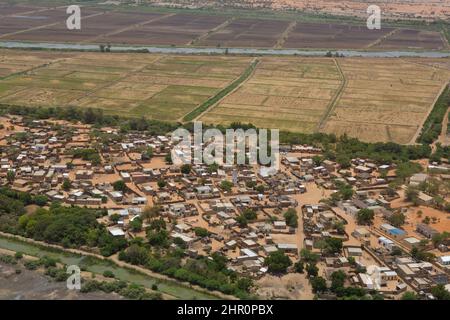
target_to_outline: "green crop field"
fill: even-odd
[[[137,117],[144,116],[151,119],[177,121],[238,78],[251,65],[251,58],[226,57],[172,56],[141,54],[108,54],[84,53],[74,54],[46,53],[46,59],[38,59],[33,52],[23,52],[15,62],[13,51],[2,51],[0,55],[4,60],[3,78],[0,82],[0,103],[13,105],[46,106],[64,107],[68,106],[102,108],[106,113]]]

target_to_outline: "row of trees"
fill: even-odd
[[[161,273],[179,280],[188,282],[205,288],[211,290],[216,290],[242,298],[249,298],[249,292],[253,285],[251,279],[239,276],[234,272],[226,268],[226,257],[218,253],[212,253],[211,259],[201,256],[195,259],[188,258],[183,261],[184,251],[179,249],[152,250],[151,248],[141,243],[135,243],[125,250],[121,251],[119,255],[119,259],[133,264],[143,266],[155,272]]]
[[[344,167],[349,165],[349,154],[353,157],[369,158],[378,163],[382,164],[390,162],[404,162],[417,159],[430,157],[431,153],[431,149],[428,144],[416,145],[400,145],[392,142],[386,143],[366,143],[354,138],[350,138],[345,135],[338,137],[333,134],[316,133],[310,134],[306,134],[290,132],[280,132],[280,142],[288,144],[309,144],[324,148],[325,152],[324,157],[331,160],[336,161]],[[21,115],[30,120],[37,119],[47,119],[51,118],[62,119],[70,121],[80,121],[97,126],[111,125],[120,126],[122,132],[133,131],[147,131],[153,134],[165,134],[172,131],[181,126],[189,130],[193,129],[193,123],[179,124],[141,118],[125,118],[117,116],[105,115],[102,110],[89,108],[83,109],[73,107],[61,108],[23,107],[4,105],[0,105],[0,107],[4,113]],[[223,132],[228,128],[236,129],[241,128],[245,130],[251,128],[255,128],[255,125],[236,122],[227,127],[220,125],[215,127]],[[211,126],[204,126],[205,131]]]

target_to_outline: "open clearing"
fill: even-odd
[[[196,118],[210,124],[227,124],[238,121],[248,123],[261,127],[308,133],[320,131],[329,133],[344,134],[367,141],[394,141],[400,143],[410,143],[428,115],[436,98],[450,79],[450,59],[399,59],[275,57],[262,57],[254,72],[236,88]],[[243,74],[253,61],[253,57],[224,56],[129,54],[22,51],[2,50],[0,54],[0,103],[21,106],[70,106],[99,108],[110,114],[170,121],[180,121],[183,117],[226,88]]]

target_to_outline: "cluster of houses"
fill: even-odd
[[[439,232],[427,224],[418,224],[413,235],[386,222],[398,209],[391,208],[391,202],[401,196],[387,185],[396,178],[395,164],[378,165],[369,160],[356,158],[345,168],[330,160],[317,161],[322,149],[306,145],[280,146],[281,156],[280,170],[262,166],[220,164],[214,167],[203,164],[193,164],[188,171],[169,163],[174,151],[185,154],[194,150],[177,150],[169,135],[153,135],[143,132],[121,132],[115,128],[95,129],[91,126],[60,121],[33,121],[25,124],[21,118],[10,118],[6,134],[0,138],[0,183],[34,195],[45,195],[50,200],[66,204],[107,209],[107,215],[99,219],[114,236],[131,238],[142,235],[148,223],[142,216],[147,208],[158,207],[160,217],[172,223],[167,224],[172,239],[181,239],[188,256],[208,255],[218,251],[227,256],[229,269],[254,278],[262,277],[268,270],[263,260],[271,253],[280,250],[297,262],[302,247],[321,255],[321,272],[329,280],[333,271],[340,268],[347,273],[352,284],[371,290],[394,294],[412,288],[417,291],[426,290],[437,283],[448,284],[449,256],[440,255],[434,263],[418,261],[403,253],[420,245],[422,239],[431,239]],[[355,191],[354,196],[331,205],[327,202],[303,203],[299,200],[308,191],[312,184],[326,196],[343,184],[350,185]],[[358,226],[355,222],[360,209],[371,209],[383,222],[371,226]],[[431,165],[428,172],[413,175],[409,180],[410,185],[419,185],[428,179],[430,172],[435,169],[445,180],[447,165]],[[339,255],[322,255],[323,242],[328,238],[341,239],[345,247]],[[295,209],[302,224],[302,230],[288,221],[284,214],[288,209]],[[418,197],[421,204],[432,205],[432,197],[421,192]],[[136,219],[143,220],[143,230],[132,231],[130,225]],[[402,248],[403,254],[392,254]]]

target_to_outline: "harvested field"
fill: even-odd
[[[16,32],[34,28],[46,25],[64,21],[64,23],[67,16],[64,9],[55,9],[41,12],[27,13],[14,15],[10,15],[2,18],[0,21],[0,36],[2,39],[6,39],[5,35]]]
[[[449,79],[450,73],[441,69],[435,69],[422,64],[408,62],[400,59],[394,59],[387,61],[383,59],[371,59],[370,63],[363,59],[339,59],[339,63],[346,79],[346,84],[342,93],[324,127],[325,132],[340,134],[346,134],[367,141],[394,141],[400,143],[409,143],[423,123],[432,107],[435,99]]]
[[[203,46],[239,47],[271,47],[275,46],[279,38],[289,25],[289,21],[266,20],[248,19],[236,19],[224,28],[213,33],[205,39],[196,44]]]
[[[226,17],[180,14],[176,14],[158,20],[126,31],[102,38],[102,40],[114,43],[135,44],[178,45],[186,45],[198,37],[226,21]]]
[[[237,121],[251,122],[257,126],[302,132],[310,132],[323,131],[339,135],[344,134],[367,141],[394,141],[400,143],[409,143],[413,138],[425,119],[441,89],[449,81],[450,73],[442,68],[434,68],[428,65],[427,59],[417,59],[413,62],[396,59],[360,59],[354,58],[336,59],[343,75],[342,80],[333,59],[317,58],[287,59],[263,58],[254,75],[240,87],[201,117],[204,122],[226,124]],[[439,62],[435,60],[432,65]]]
[[[294,17],[290,18],[282,17],[278,21],[275,16],[268,19],[250,17],[246,18],[238,14],[221,15],[186,11],[180,13],[168,12],[132,11],[123,11],[119,8],[110,9],[82,6],[82,17],[81,30],[68,30],[66,26],[67,15],[64,7],[52,8],[28,6],[14,6],[2,5],[0,13],[0,39],[20,41],[59,42],[81,42],[135,45],[190,46],[274,48],[360,49],[370,48],[377,49],[415,49],[438,50],[446,47],[437,28],[425,27],[421,30],[402,28],[384,27],[380,30],[368,30],[365,25],[350,25],[334,23],[300,21]]]
[[[103,109],[106,113],[125,115],[136,117],[144,116],[161,120],[178,120],[239,77],[251,62],[251,58],[230,57],[168,56],[141,54],[109,54],[105,60],[105,54],[91,53],[66,54],[54,53],[47,53],[46,60],[38,55],[35,59],[30,58],[31,52],[26,52],[2,51],[0,55],[0,62],[4,61],[6,73],[13,73],[10,64],[19,65],[22,72],[0,80],[0,103],[28,106],[68,106],[89,107]],[[21,66],[19,61],[25,61],[29,63]],[[23,60],[15,60],[18,56]]]
[[[400,29],[388,36],[375,46],[374,48],[391,50],[390,49],[432,49],[441,50],[446,48],[442,40],[440,33],[436,32],[428,31],[405,29]]]
[[[46,10],[47,8],[43,6],[39,6],[23,5],[24,4],[18,5],[11,5],[4,3],[5,4],[0,4],[0,16],[4,17],[5,16],[13,15],[18,14],[24,14],[33,12],[42,11]]]
[[[380,30],[368,30],[366,26],[357,26],[333,24],[303,23],[299,23],[289,34],[284,46],[287,48],[334,48],[349,49],[354,48],[358,49],[366,47],[375,41],[392,31],[392,28],[383,28]]]
[[[203,115],[200,119],[207,123],[229,124],[235,121],[241,121],[250,122],[257,126],[304,132],[314,132],[320,120],[324,115],[331,98],[335,95],[341,82],[339,73],[333,59],[309,58],[305,59],[287,58],[262,58],[261,62],[254,73],[254,75],[218,104]]]
[[[102,11],[93,9],[83,9],[82,13],[81,30],[68,30],[66,24],[67,15],[64,9],[61,9],[62,16],[51,21],[55,24],[42,28],[34,29],[16,34],[3,37],[1,38],[8,40],[48,41],[50,39],[55,42],[81,42],[96,38],[101,35],[130,26],[131,25],[149,20],[160,15],[156,14],[122,13],[110,12],[102,13]],[[49,23],[38,23],[39,20],[32,20],[34,24],[46,25]],[[4,29],[0,25],[0,30]]]
[[[450,78],[449,59],[388,59],[346,58],[262,57],[251,73],[235,88],[219,98],[205,111],[199,112],[198,119],[210,124],[229,124],[237,121],[249,123],[261,127],[308,133],[320,131],[338,134],[345,134],[367,141],[394,141],[400,143],[410,143],[427,117],[437,96]],[[105,53],[41,52],[2,50],[0,56],[0,103],[22,106],[75,106],[84,108],[91,107],[103,109],[105,113],[172,121],[178,121],[239,79],[254,59],[250,57],[216,56],[199,56]]]

